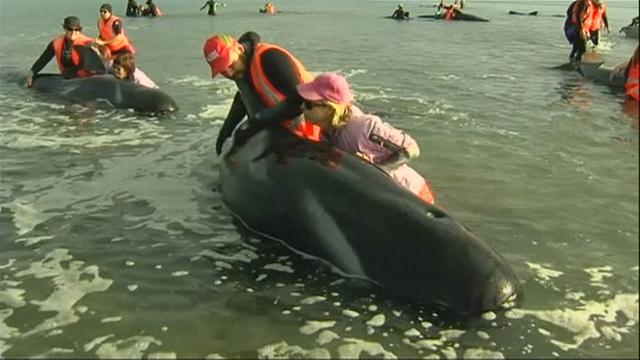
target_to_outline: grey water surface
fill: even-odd
[[[623,95],[584,80],[578,73],[551,68],[567,62],[569,47],[562,33],[563,14],[569,1],[468,1],[466,12],[489,19],[489,23],[383,19],[398,5],[391,1],[323,0],[281,0],[275,6],[283,12],[274,16],[258,15],[262,1],[230,0],[215,18],[198,11],[204,0],[155,0],[166,16],[158,18],[125,18],[125,28],[138,50],[137,64],[180,104],[181,110],[169,116],[151,117],[112,108],[107,104],[74,105],[30,91],[10,79],[26,72],[53,36],[61,33],[61,20],[68,15],[80,16],[88,36],[96,36],[99,0],[0,0],[0,141],[0,354],[4,357],[359,357],[572,357],[638,357],[638,119],[623,113]],[[220,31],[238,36],[248,30],[255,30],[267,41],[285,46],[315,72],[338,71],[348,76],[361,106],[411,134],[419,143],[423,154],[412,164],[430,180],[440,206],[503,254],[523,283],[526,298],[519,308],[462,320],[448,319],[428,308],[386,297],[377,291],[344,279],[323,265],[292,252],[280,244],[247,234],[234,222],[216,190],[220,158],[215,156],[214,141],[236,89],[229,80],[211,79],[201,51],[205,38]],[[628,59],[638,43],[617,31],[639,13],[636,1],[608,1],[611,34],[606,34],[596,56],[610,68]],[[411,15],[432,14],[431,3],[403,1]],[[509,16],[508,11],[539,11],[539,16]],[[116,13],[124,13],[126,1],[113,2]]]

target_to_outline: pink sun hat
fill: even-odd
[[[346,79],[342,76],[336,73],[324,73],[315,77],[313,81],[303,84],[297,86],[298,93],[306,100],[317,101],[327,100],[342,105],[347,105],[353,101],[353,95]]]

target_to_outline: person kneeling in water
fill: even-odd
[[[404,4],[399,4],[397,8],[393,13],[391,16],[394,19],[396,19],[400,20],[409,18],[410,14],[409,12],[404,10],[403,5]]]
[[[127,81],[131,81],[137,84],[150,88],[158,88],[154,81],[149,78],[143,71],[136,67],[134,55],[130,53],[126,53],[117,57],[113,60],[112,69],[113,74],[116,78]]]
[[[347,152],[355,154],[381,168],[391,176],[396,182],[415,194],[427,203],[433,204],[435,200],[424,177],[406,164],[410,159],[419,156],[420,151],[416,141],[403,131],[397,129],[374,115],[363,113],[359,108],[352,104],[353,95],[345,78],[335,73],[326,73],[317,76],[313,81],[296,86],[299,94],[303,100],[303,110],[304,118],[322,128],[324,139],[332,143],[337,147]]]

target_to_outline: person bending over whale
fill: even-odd
[[[582,59],[582,57],[586,52],[586,44],[590,34],[589,31],[591,24],[593,13],[593,5],[591,0],[576,0],[569,5],[566,12],[566,18],[564,26],[565,37],[572,46],[572,49],[569,56],[571,62],[579,65]]]
[[[254,32],[247,32],[238,40],[228,35],[214,35],[206,40],[203,47],[203,55],[210,67],[212,79],[219,74],[235,82],[238,89],[230,109],[216,140],[216,153],[220,155],[223,144],[243,118],[248,115],[247,128],[238,129],[237,139],[246,138],[266,126],[274,124],[280,124],[295,134],[313,141],[320,141],[320,128],[303,120],[300,116],[301,99],[297,94],[296,85],[313,80],[313,77],[299,60],[282,47],[260,41],[259,35]]]
[[[130,81],[149,88],[158,88],[154,81],[149,78],[143,71],[136,67],[134,54],[126,53],[114,58],[112,66],[112,72],[115,77],[122,80]]]
[[[52,40],[32,66],[27,76],[27,86],[32,88],[33,82],[33,78],[48,64],[51,59],[55,57],[61,74],[66,78],[85,77],[93,75],[93,72],[83,69],[83,60],[80,54],[73,48],[76,44],[85,46],[94,43],[94,39],[86,36],[82,32],[82,26],[78,17],[72,16],[67,16],[63,22],[64,34],[57,37]]]
[[[410,159],[419,156],[420,151],[416,141],[403,131],[397,129],[385,122],[375,115],[365,114],[356,106],[352,104],[353,95],[345,78],[335,73],[326,73],[317,76],[313,81],[297,86],[298,93],[304,99],[303,110],[304,117],[309,121],[321,127],[323,131],[323,138],[344,151],[355,154],[377,165],[384,170],[398,183],[428,203],[433,204],[435,200],[425,179],[407,164]]]

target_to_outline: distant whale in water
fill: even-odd
[[[110,75],[97,75],[89,77],[66,79],[57,74],[39,74],[34,78],[33,89],[58,96],[74,102],[89,102],[101,99],[105,100],[117,108],[128,108],[147,113],[163,113],[176,111],[178,107],[175,101],[167,94],[161,90],[149,88],[127,81],[120,80]]]
[[[512,269],[498,253],[439,208],[428,204],[397,184],[385,173],[365,161],[325,143],[314,143],[294,136],[280,127],[261,130],[243,145],[234,144],[224,157],[220,171],[220,188],[225,205],[249,230],[281,241],[291,248],[329,263],[345,276],[366,279],[377,284],[388,294],[457,313],[472,314],[514,306],[522,296],[521,287]]]

